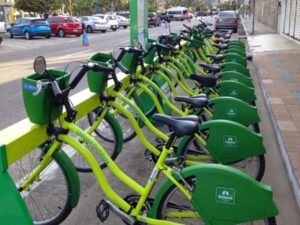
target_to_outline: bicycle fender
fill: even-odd
[[[228,96],[237,98],[242,100],[248,103],[250,103],[256,100],[254,89],[247,86],[237,81],[227,80],[216,83],[216,88],[217,86],[219,96]]]
[[[219,74],[218,75],[218,76],[222,81],[227,80],[237,81],[244,84],[249,87],[252,88],[254,88],[254,86],[252,82],[251,78],[246,76],[241,73],[234,71],[226,71]]]
[[[196,178],[196,185],[192,193],[191,203],[197,211],[205,223],[211,225],[233,225],[248,221],[264,219],[265,218],[274,216],[278,214],[278,210],[273,200],[273,195],[271,187],[258,182],[248,175],[234,168],[226,166],[214,164],[201,164],[188,167],[180,171],[180,173],[183,178],[194,177]],[[156,218],[158,215],[159,205],[164,195],[173,184],[170,180],[166,180],[161,186],[154,199],[151,210],[149,213],[149,217]],[[177,181],[180,181],[179,175],[173,174]]]
[[[212,106],[213,110],[212,112],[213,116],[212,118],[213,120],[218,119],[223,119],[237,122],[242,124],[246,126],[247,127],[252,124],[254,124],[260,122],[260,119],[258,115],[257,108],[254,106],[252,106],[245,102],[239,99],[231,97],[215,97],[217,98],[213,98],[208,101],[210,106]]]
[[[251,157],[265,154],[266,150],[263,144],[263,140],[262,135],[254,132],[249,129],[243,125],[233,121],[225,120],[213,120],[205,122],[199,125],[199,129],[203,132],[207,130],[209,134],[206,140],[206,147],[207,149],[216,161],[223,164],[227,164],[235,162]]]
[[[72,161],[71,160],[63,150],[59,149],[54,152],[53,157],[59,164],[59,165],[63,167],[67,172],[66,177],[67,175],[71,182],[71,187],[70,185],[72,195],[71,196],[71,205],[74,209],[78,203],[80,195],[80,186],[79,177],[77,173],[76,169]]]
[[[237,63],[233,62],[228,62],[220,64],[221,67],[223,72],[228,71],[234,71],[239,72],[246,76],[251,77],[249,70],[245,67]]]
[[[123,143],[123,138],[122,129],[118,121],[111,113],[107,112],[105,116],[105,119],[110,122],[111,122],[111,124],[116,128],[117,140],[118,144],[117,147],[118,145],[117,151],[119,154],[122,150],[123,146],[124,141]]]

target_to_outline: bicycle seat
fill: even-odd
[[[207,57],[212,58],[214,61],[215,62],[217,63],[223,60],[224,59],[224,55],[220,54],[215,55],[213,54],[207,54]]]
[[[173,117],[174,119],[181,120],[191,121],[195,122],[199,122],[202,120],[198,118],[200,117],[196,115],[187,115],[189,116],[179,117]]]
[[[176,118],[166,115],[159,114],[155,114],[152,118],[157,121],[168,125],[175,133],[177,137],[181,137],[185,135],[192,135],[198,132],[198,122],[193,121],[189,120],[190,119],[185,120],[181,118],[180,119]]]
[[[215,64],[210,64],[212,65],[204,63],[200,63],[199,65],[204,69],[210,72],[211,73],[217,73],[221,71],[221,69],[219,65]]]
[[[213,44],[213,46],[218,48],[220,50],[224,50],[228,48],[228,44]]]
[[[197,81],[202,87],[215,87],[215,86],[217,82],[217,77],[216,77],[213,75],[203,75],[195,74],[191,74],[190,77],[190,79]]]
[[[192,96],[178,96],[174,98],[175,100],[176,101],[189,103],[192,108],[201,108],[205,107],[208,103],[208,102],[207,98],[195,96],[191,97]]]

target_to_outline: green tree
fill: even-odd
[[[17,10],[22,10],[28,12],[32,12],[41,14],[47,11],[50,12],[54,11],[60,8],[62,4],[62,0],[46,0],[48,1],[42,0],[29,0],[31,1],[25,0],[15,0],[15,8],[19,9]]]

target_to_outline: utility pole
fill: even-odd
[[[255,0],[252,0],[252,15],[253,13],[252,18],[252,33],[254,36],[255,26]]]

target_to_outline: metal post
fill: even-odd
[[[254,30],[255,24],[255,0],[252,0],[252,12],[253,16],[252,17],[252,34],[254,35],[255,28]]]

